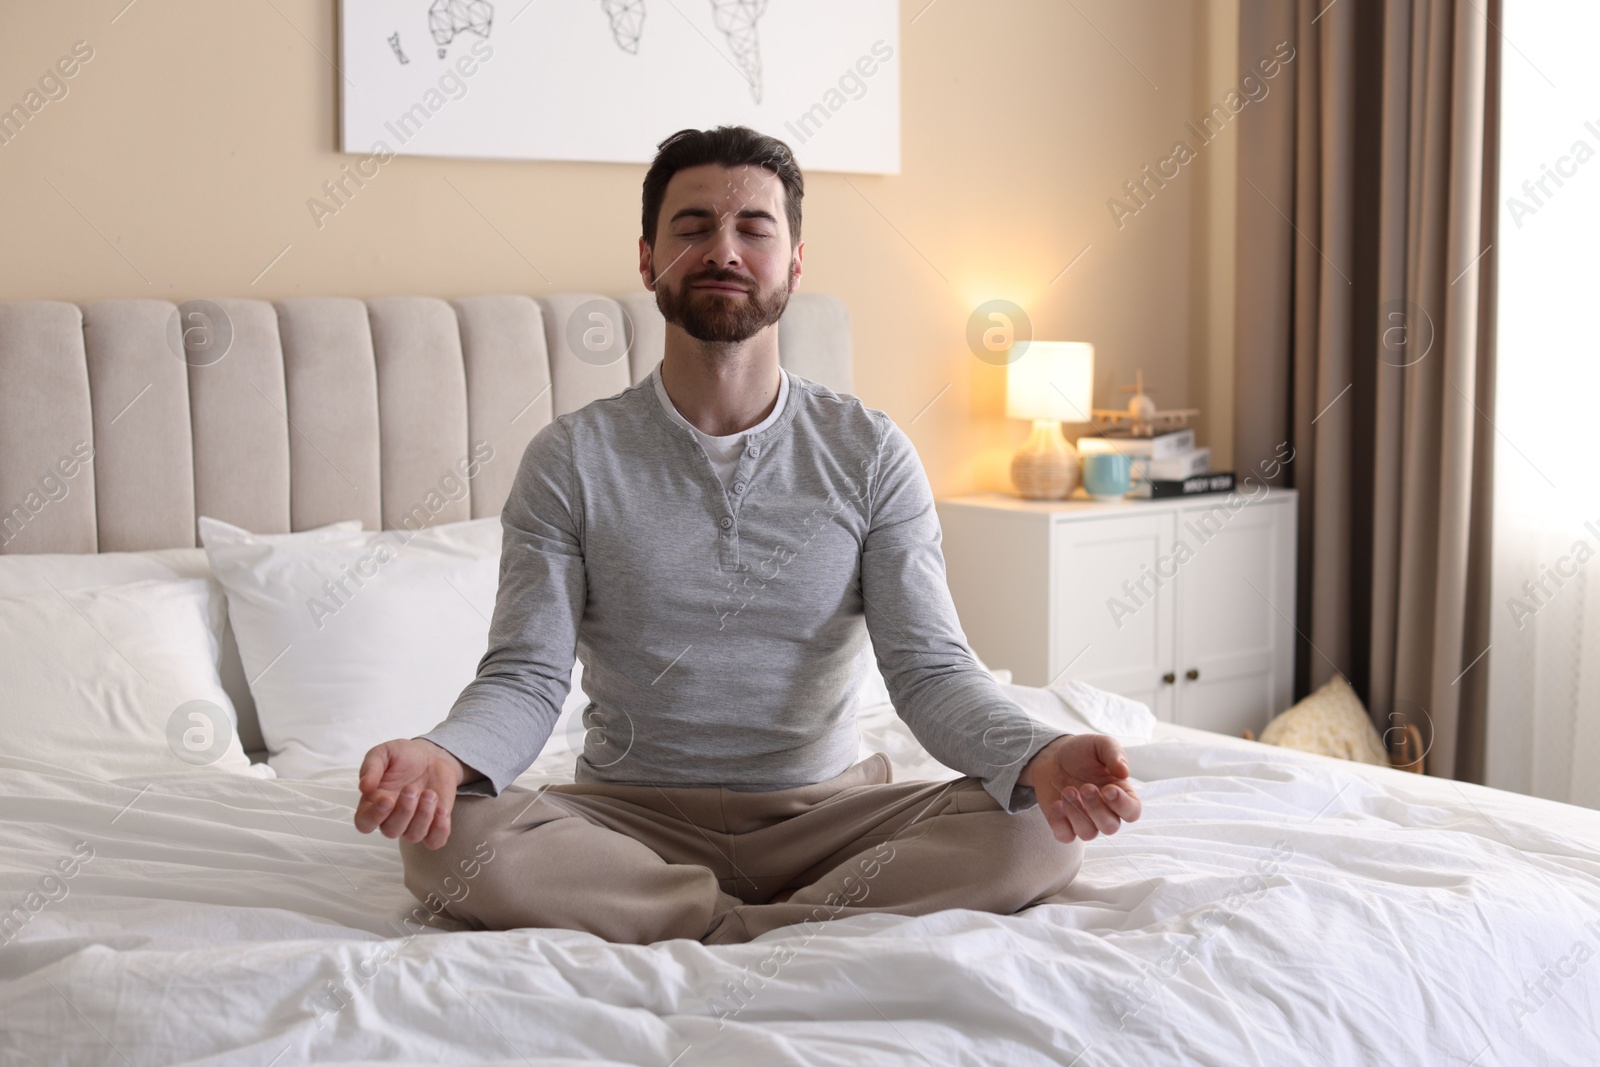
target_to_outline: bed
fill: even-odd
[[[440,918],[418,927],[394,841],[354,831],[354,766],[293,778],[184,765],[106,778],[43,755],[17,730],[0,750],[0,915],[25,913],[0,936],[0,1064],[578,1063],[649,1064],[1594,1064],[1600,1038],[1600,812],[1148,722],[1119,725],[1146,808],[1141,821],[1087,846],[1082,872],[1066,891],[1013,917],[954,910],[917,918],[871,915],[716,948],[689,941],[619,947],[567,930],[465,931]],[[0,503],[22,499],[42,469],[81,438],[94,441],[94,468],[6,539],[5,555],[193,550],[199,514],[280,533],[353,517],[377,530],[478,436],[513,454],[549,418],[639,380],[660,356],[660,324],[647,300],[572,296],[216,303],[232,336],[227,357],[208,366],[168,332],[177,308],[162,302],[0,304]],[[848,317],[839,301],[808,296],[783,321],[784,364],[797,373],[848,390]],[[862,696],[861,753],[886,752],[899,779],[954,777],[922,750],[884,700]],[[625,325],[626,357],[602,364],[575,353],[566,323],[596,305]],[[513,473],[507,463],[450,504],[450,520],[495,515]],[[265,752],[239,664],[220,671],[237,711],[239,740],[258,765]],[[561,728],[520,784],[571,781],[572,732]],[[1038,714],[1081,729],[1054,691],[1014,689]]]

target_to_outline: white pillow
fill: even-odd
[[[485,653],[498,580],[501,521],[496,517],[426,528],[416,533],[403,530],[261,536],[204,516],[198,528],[214,574],[226,590],[229,611],[273,768],[284,777],[307,777],[332,770],[352,775],[368,749],[381,741],[423,734],[443,720]]]
[[[64,591],[150,580],[206,579],[213,603],[211,617],[219,650],[217,665],[223,688],[231,697],[236,722],[240,716],[255,716],[235,637],[227,619],[225,591],[213,578],[209,562],[202,548],[180,548],[135,552],[14,554],[0,556],[0,598],[60,590]],[[293,536],[331,536],[360,530],[360,520],[348,520]],[[247,745],[252,738],[241,737]]]
[[[0,596],[11,597],[51,591],[55,589],[68,590],[152,580],[184,580],[210,577],[210,570],[202,548],[177,548],[140,552],[128,552],[0,555]]]
[[[0,729],[10,753],[106,779],[179,770],[189,764],[247,773],[250,766],[234,729],[234,709],[217,676],[217,631],[221,624],[205,580],[146,581],[0,598]]]

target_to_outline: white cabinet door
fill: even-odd
[[[1259,733],[1270,717],[1288,706],[1292,682],[1285,664],[1291,663],[1294,628],[1292,500],[1246,504],[1231,513],[1221,497],[1178,511],[1177,546],[1187,546],[1190,557],[1179,565],[1175,580],[1177,628],[1175,664],[1177,673],[1176,720],[1184,725],[1236,735],[1247,727]]]
[[[975,654],[989,667],[1010,669],[1017,684],[1041,685],[1048,670],[1048,590],[1049,516],[950,503],[939,507],[948,585],[963,629]]]
[[[1174,513],[1166,511],[1157,514],[1088,518],[1055,518],[1051,541],[1050,641],[1048,678],[1017,678],[1019,684],[1045,686],[1059,677],[1072,678],[1147,703],[1161,719],[1172,719],[1174,687],[1162,680],[1172,669],[1174,628],[1172,582],[1158,583],[1153,576],[1158,561],[1172,553]]]

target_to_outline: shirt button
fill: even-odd
[[[731,528],[733,524],[733,520],[730,516],[725,516],[720,519],[719,524],[724,530]]]
[[[735,482],[732,488],[735,493],[742,493],[745,488],[745,482]]]
[[[749,445],[747,450],[749,455],[753,457],[759,456],[760,452],[760,446],[755,444]]]

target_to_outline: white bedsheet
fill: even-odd
[[[403,889],[395,843],[353,830],[354,781],[255,780],[202,770],[107,784],[0,755],[0,910],[17,906],[80,840],[94,853],[0,950],[0,1064],[292,1064],[308,1062],[746,1064],[1584,1064],[1600,1061],[1600,817],[1578,809],[1164,728],[1130,753],[1146,807],[1140,823],[1088,845],[1081,877],[1058,899],[1009,918],[955,910],[917,919],[876,914],[830,924],[814,937],[778,930],[748,945],[710,948],[685,940],[644,947],[609,945],[582,933],[535,930],[406,934],[397,922],[418,903]],[[863,719],[865,746],[890,752],[900,777],[951,777],[919,751],[887,707]],[[569,755],[540,760],[523,781],[569,780]]]

